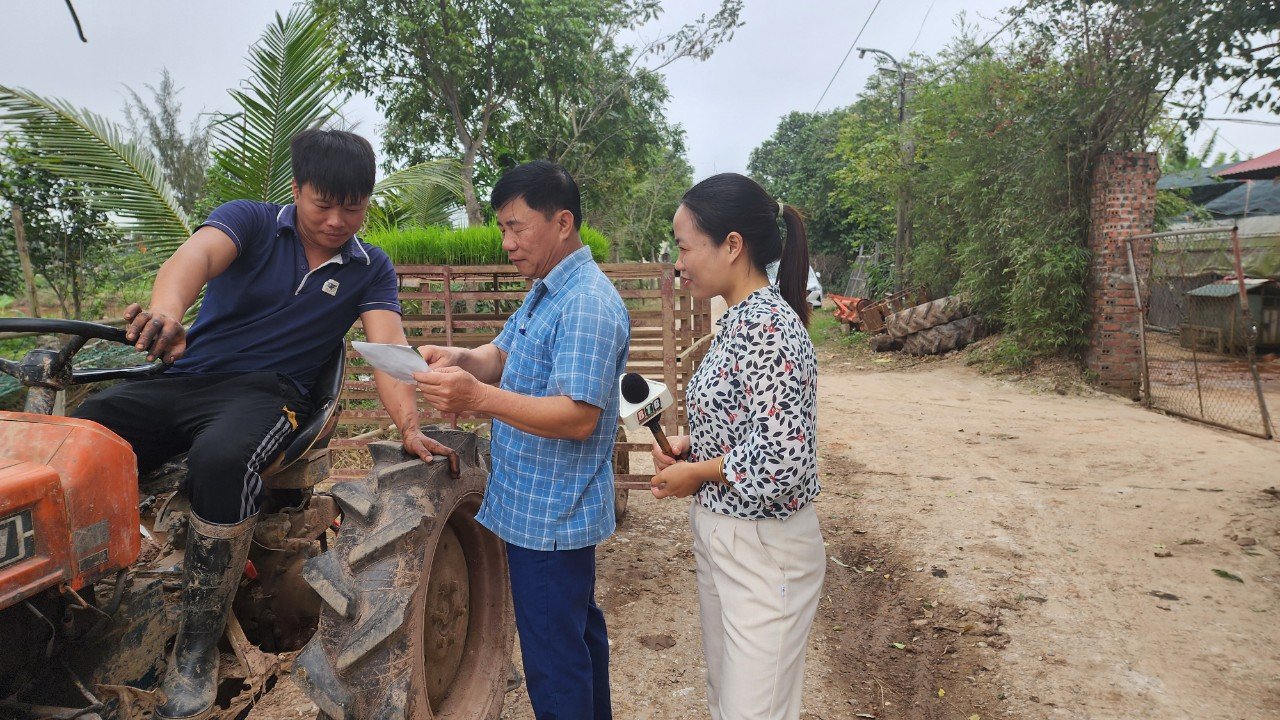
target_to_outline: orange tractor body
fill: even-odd
[[[0,412],[0,610],[48,589],[61,586],[76,591],[133,563],[140,551],[139,493],[134,453],[127,442],[94,422],[77,419],[19,412]]]

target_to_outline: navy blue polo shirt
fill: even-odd
[[[289,377],[303,392],[309,391],[320,369],[362,312],[380,309],[400,312],[397,276],[386,252],[353,236],[335,257],[311,271],[295,226],[295,207],[239,199],[217,207],[200,227],[212,226],[229,235],[239,254],[226,270],[208,283],[198,317],[188,332],[186,353],[167,373],[181,375],[274,371]]]

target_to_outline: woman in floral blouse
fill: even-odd
[[[699,300],[722,295],[729,307],[706,356],[688,383],[686,399],[691,435],[669,439],[674,458],[653,447],[656,474],[651,487],[656,498],[696,496],[691,508],[710,714],[713,720],[767,719],[794,720],[799,717],[806,643],[821,591],[825,568],[823,543],[812,501],[820,491],[816,462],[816,357],[806,329],[809,312],[805,291],[809,263],[805,230],[800,213],[773,200],[758,183],[738,174],[720,174],[704,180],[685,193],[673,221],[681,283]],[[778,288],[769,283],[765,267],[780,259]]]

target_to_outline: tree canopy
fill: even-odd
[[[145,85],[150,95],[150,102],[145,101],[134,89],[128,89],[129,96],[124,109],[127,123],[136,144],[148,148],[158,161],[167,181],[173,189],[179,203],[186,212],[193,212],[203,195],[209,164],[210,120],[199,116],[193,120],[185,134],[180,126],[182,115],[182,106],[178,99],[180,91],[169,72],[164,69],[158,86]]]
[[[93,197],[84,187],[56,176],[33,161],[32,151],[8,141],[0,150],[0,203],[6,204],[5,214],[11,214],[14,206],[21,208],[27,246],[34,271],[54,291],[65,317],[79,319],[84,317],[89,294],[107,274],[112,245],[119,239],[105,212],[93,202]],[[14,224],[5,224],[0,239],[0,294],[18,295],[23,281],[15,251]]]
[[[824,112],[792,112],[782,118],[774,134],[750,153],[748,172],[776,198],[801,210],[806,216],[812,263],[832,289],[846,278],[848,261],[859,249],[873,250],[881,239],[892,236],[890,200],[875,193],[867,193],[846,169],[850,157],[839,151],[842,141],[847,144],[851,135],[858,134],[871,138],[892,130],[891,114],[884,106],[889,97],[870,93],[850,107]]]
[[[1053,27],[1059,18],[1091,17],[1098,28],[1116,31],[1099,35],[1127,65],[1144,67],[1159,79],[1161,92],[1168,95],[1178,114],[1194,126],[1198,124],[1210,99],[1219,94],[1226,96],[1239,110],[1264,109],[1280,113],[1280,3],[1276,0],[1092,0],[1036,0],[1030,4],[1042,27]]]
[[[552,158],[594,184],[616,180],[613,164],[662,155],[653,151],[675,137],[661,114],[668,92],[657,70],[682,58],[705,59],[738,28],[742,0],[724,0],[718,11],[644,46],[620,46],[615,38],[660,16],[660,0],[470,0],[442,3],[419,0],[312,0],[315,7],[333,19],[345,45],[346,86],[370,91],[386,116],[385,147],[391,158],[413,162],[446,155],[460,157],[466,212],[471,223],[484,222],[477,186],[486,186],[506,165],[538,157]]]

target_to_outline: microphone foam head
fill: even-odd
[[[643,402],[649,396],[649,385],[641,375],[637,373],[627,373],[622,377],[621,384],[621,395],[626,402],[635,404]]]

